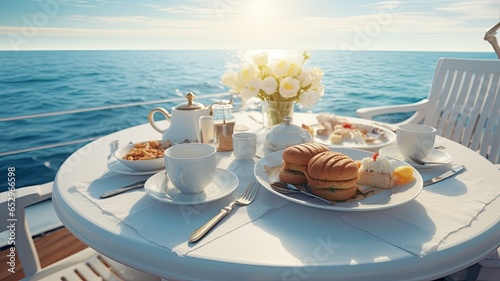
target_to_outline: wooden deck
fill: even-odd
[[[63,227],[50,232],[34,239],[35,244],[42,267],[49,265],[66,257],[87,248],[87,246],[81,242],[75,237],[65,228]],[[6,265],[8,260],[7,255],[10,249],[1,250],[0,261],[3,270],[0,273],[0,281],[10,281],[19,280],[24,277],[24,274],[20,262],[16,257],[16,272],[13,274],[7,271]]]

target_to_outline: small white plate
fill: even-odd
[[[219,199],[228,195],[236,189],[239,183],[238,177],[230,171],[223,169],[217,168],[213,181],[209,184],[203,192],[195,195],[189,195],[180,192],[168,179],[164,171],[155,174],[147,180],[144,186],[148,195],[154,199],[165,203],[177,205],[193,205],[207,203]]]
[[[372,128],[376,128],[385,133],[377,139],[371,142],[359,141],[352,139],[346,139],[340,144],[332,144],[330,141],[328,136],[315,136],[315,141],[332,147],[339,148],[346,148],[363,149],[371,151],[376,151],[381,148],[388,145],[395,143],[396,139],[396,134],[390,130],[384,127],[373,124],[362,124],[347,122],[355,127],[362,128],[366,130],[370,130]]]
[[[157,171],[165,167],[165,162],[162,151],[163,151],[172,145],[169,141],[157,140],[153,140],[151,141],[143,141],[129,144],[115,151],[114,156],[119,162],[128,167],[134,170],[139,171]],[[137,160],[129,160],[123,158],[130,153],[130,151],[136,147],[136,145],[141,145],[140,147],[144,146],[149,142],[154,142],[152,141],[159,143],[161,151],[160,149],[155,152],[160,154],[160,157],[155,158],[151,159]]]
[[[160,171],[164,171],[166,169],[163,167],[160,169],[153,170],[149,171],[141,171],[135,170],[126,166],[113,157],[108,161],[107,165],[109,170],[110,170],[117,173],[129,175],[148,175],[156,173]]]
[[[441,150],[433,149],[427,157],[423,159],[424,161],[441,162],[440,164],[429,164],[421,165],[414,162],[410,160],[407,163],[418,169],[434,168],[443,166],[448,164],[453,161],[453,157],[447,153]],[[380,149],[379,154],[387,156],[403,161],[403,157],[400,154],[397,146],[388,146]]]

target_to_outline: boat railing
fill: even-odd
[[[98,111],[102,111],[114,109],[154,105],[176,104],[185,101],[186,97],[174,97],[170,98],[148,101],[128,103],[110,105],[94,107],[60,111],[49,112],[18,116],[0,117],[0,122],[6,122],[22,120],[43,118]],[[26,211],[31,235],[38,236],[63,226],[53,209],[51,200],[46,200],[42,202],[34,205],[26,207],[31,211]],[[58,147],[75,144],[89,142],[103,136],[94,136],[75,140],[50,143],[46,145],[29,147],[20,149],[0,152],[0,157],[5,156],[12,155],[45,149]],[[197,101],[208,101],[212,102],[222,100],[232,99],[233,98],[228,92],[221,93],[197,95]],[[7,246],[8,231],[0,232],[0,247]],[[43,186],[52,186],[54,182],[46,182],[41,184],[37,184],[32,186],[23,186],[23,188],[40,188]]]
[[[0,122],[6,122],[30,119],[44,118],[49,117],[73,114],[90,112],[132,107],[179,102],[186,101],[185,97],[177,97],[173,98],[163,99],[157,100],[127,103],[110,105],[86,108],[82,108],[69,110],[50,112],[16,116],[12,116],[0,118]],[[34,151],[51,148],[88,142],[92,141],[103,136],[94,136],[75,140],[52,143],[45,145],[29,147],[19,149],[0,152],[0,157]],[[206,94],[197,96],[197,100],[202,100],[220,98],[230,98],[230,94],[226,92],[224,93]]]

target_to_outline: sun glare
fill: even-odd
[[[249,1],[249,13],[254,16],[257,20],[267,20],[265,21],[272,19],[273,13],[275,12],[272,1],[258,0],[256,1]]]
[[[235,16],[240,15],[235,20],[233,27],[236,33],[241,36],[240,40],[246,44],[250,48],[257,48],[265,46],[276,48],[277,46],[284,47],[279,45],[283,40],[283,36],[278,35],[286,30],[286,25],[283,12],[275,1],[261,0],[253,0],[251,1],[244,1],[235,14]]]

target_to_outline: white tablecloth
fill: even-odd
[[[472,221],[476,219],[492,201],[497,200],[500,195],[498,188],[489,185],[467,173],[462,173],[440,185],[436,184],[425,187],[416,199],[403,206],[360,214],[356,213],[339,213],[342,220],[381,239],[406,251],[423,257],[430,252],[434,251],[441,245],[446,243],[446,238],[451,234],[471,225]],[[465,192],[464,188],[470,196],[459,196]],[[437,224],[434,222],[442,222]]]
[[[135,177],[111,174],[89,182],[77,182],[71,190],[75,192],[74,196],[83,196],[102,210],[103,215],[108,215],[122,222],[131,227],[143,237],[151,242],[171,250],[182,256],[242,226],[258,219],[268,211],[286,205],[288,201],[275,196],[266,196],[265,190],[260,191],[253,203],[245,207],[236,206],[230,214],[200,241],[196,243],[188,243],[187,239],[192,232],[219,212],[219,210],[240,196],[254,177],[250,173],[241,171],[253,171],[254,161],[243,161],[235,160],[230,153],[220,153],[218,167],[231,170],[239,175],[240,184],[235,192],[223,199],[200,205],[170,205],[150,198],[144,189],[138,189],[106,199],[99,199],[99,195],[106,191],[135,182],[139,179]]]
[[[142,190],[136,190],[104,200],[97,199],[101,192],[146,178],[146,176],[129,176],[112,173],[106,168],[106,158],[109,153],[109,142],[119,138],[123,143],[160,138],[147,124],[118,132],[93,142],[76,152],[62,165],[54,182],[53,200],[56,211],[65,225],[79,238],[102,253],[128,265],[167,278],[197,280],[232,280],[236,279],[275,280],[288,279],[329,280],[333,277],[344,280],[411,280],[436,279],[465,267],[488,255],[489,251],[500,244],[500,202],[497,184],[500,180],[500,171],[477,154],[456,143],[440,138],[436,144],[446,146],[445,150],[455,158],[453,165],[465,164],[469,171],[425,188],[415,201],[390,209],[370,212],[351,213],[314,209],[281,199],[262,188],[255,202],[247,207],[239,208],[199,243],[191,245],[187,243],[189,234],[243,192],[253,175],[253,163],[233,160],[231,153],[221,153],[219,167],[229,169],[239,176],[240,183],[236,191],[227,197],[207,204],[191,206],[175,206],[153,200]],[[450,167],[420,170],[424,180],[440,174]],[[242,115],[237,118],[255,131],[262,130],[260,125]],[[311,125],[315,116],[296,114],[297,118],[305,117]],[[261,148],[257,154],[262,155],[267,151]],[[144,252],[149,254],[137,256],[136,252]]]

